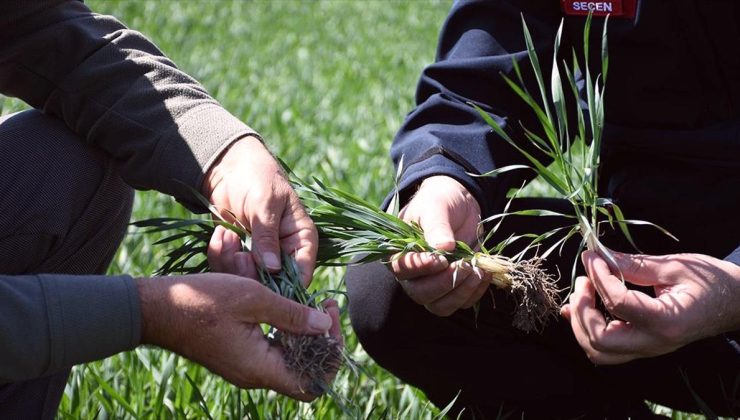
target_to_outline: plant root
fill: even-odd
[[[557,286],[557,279],[541,267],[543,259],[539,258],[517,261],[509,274],[512,280],[510,289],[516,304],[512,325],[516,328],[526,333],[534,332],[541,333],[551,318],[557,318],[560,306],[559,290]]]
[[[342,363],[342,352],[340,344],[335,338],[321,335],[299,335],[278,331],[274,331],[273,343],[282,347],[284,354],[284,360],[289,370],[297,375],[302,384],[306,384],[307,388],[301,390],[316,395],[320,395],[329,390],[329,385],[325,378],[338,371]]]

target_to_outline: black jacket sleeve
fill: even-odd
[[[538,51],[545,74],[549,74],[554,39],[561,17],[557,2],[523,1],[463,0],[455,3],[442,29],[439,41],[436,62],[424,70],[418,85],[416,96],[417,107],[408,115],[392,145],[391,154],[396,166],[403,157],[404,170],[399,185],[402,203],[408,200],[418,184],[425,178],[434,175],[447,175],[460,181],[476,197],[485,215],[500,207],[502,199],[494,199],[494,192],[520,186],[529,174],[518,171],[493,178],[472,178],[469,173],[481,174],[511,164],[524,163],[520,153],[495,135],[469,102],[476,104],[487,111],[510,132],[514,139],[521,138],[520,120],[528,129],[537,129],[533,114],[503,80],[502,73],[514,78],[513,60],[519,61],[527,85],[536,90],[533,74],[528,64],[522,26],[522,15],[526,21]]]

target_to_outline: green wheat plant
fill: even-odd
[[[389,262],[407,252],[430,252],[442,255],[449,261],[467,263],[482,278],[487,278],[494,287],[510,290],[517,304],[512,324],[524,332],[538,331],[555,315],[559,306],[554,278],[542,269],[540,258],[526,259],[520,254],[512,258],[503,255],[504,249],[515,241],[511,238],[491,246],[486,245],[500,224],[493,228],[475,249],[460,240],[453,251],[437,250],[425,241],[423,229],[417,224],[407,222],[398,217],[398,204],[397,193],[388,212],[351,193],[327,185],[317,178],[307,181],[298,177],[287,165],[283,164],[293,186],[301,198],[316,226],[319,234],[317,265],[328,266],[369,263],[375,261]],[[241,237],[243,250],[248,251],[250,247],[249,232],[241,224],[227,222],[218,210],[199,197],[215,216],[214,219],[193,219],[161,218],[134,222],[135,227],[144,228],[144,233],[173,232],[154,244],[161,245],[180,240],[185,241],[169,251],[165,262],[157,273],[161,275],[209,271],[205,256],[208,242],[216,226],[221,225],[237,233]],[[260,276],[263,284],[282,295],[308,305],[316,305],[318,292],[309,294],[302,286],[291,256],[287,252],[282,260],[286,263],[278,277],[261,269]],[[458,271],[453,273],[453,283],[456,282]],[[397,177],[403,171],[401,163]]]
[[[193,219],[161,218],[149,219],[131,223],[147,233],[176,232],[156,242],[155,245],[171,243],[178,240],[184,240],[183,244],[169,251],[166,262],[154,273],[160,275],[201,273],[209,271],[208,261],[202,257],[206,255],[208,243],[217,225],[221,225],[237,233],[241,239],[242,250],[247,251],[251,250],[251,239],[248,231],[227,209],[225,212],[233,222],[227,221],[219,210],[193,189],[192,193],[213,215],[214,219]],[[345,412],[349,412],[338,394],[334,393],[325,378],[338,370],[343,362],[352,369],[358,368],[347,352],[343,351],[340,342],[327,334],[311,336],[291,334],[269,327],[267,336],[271,343],[282,348],[287,367],[307,384],[307,391],[317,395],[327,393],[331,395]],[[329,291],[318,291],[311,293],[304,287],[300,270],[294,257],[282,251],[282,269],[275,274],[260,266],[257,267],[258,280],[273,291],[282,296],[313,308],[322,309],[321,299]]]
[[[609,198],[600,197],[597,191],[602,140],[605,117],[604,100],[609,61],[607,41],[607,18],[604,23],[601,41],[601,73],[594,78],[587,64],[585,68],[585,97],[588,111],[581,109],[581,96],[575,79],[583,74],[573,49],[571,68],[563,60],[561,73],[558,58],[563,27],[562,20],[555,37],[549,94],[528,26],[522,16],[522,22],[528,58],[534,73],[539,93],[539,99],[527,89],[519,63],[513,59],[513,67],[517,82],[502,73],[505,82],[528,106],[534,113],[540,125],[542,135],[521,125],[526,141],[546,156],[547,161],[536,158],[512,138],[502,126],[483,109],[475,104],[470,103],[497,134],[525,157],[529,164],[503,167],[481,176],[494,176],[510,170],[530,169],[556,191],[557,195],[570,203],[574,213],[568,214],[539,209],[531,209],[509,212],[505,209],[503,213],[494,215],[483,221],[489,222],[511,215],[548,217],[557,216],[572,220],[572,224],[559,227],[534,237],[523,252],[538,246],[544,239],[563,235],[539,255],[542,259],[561,248],[565,242],[578,234],[582,238],[577,255],[586,249],[595,251],[615,266],[616,262],[610,250],[601,243],[600,238],[607,226],[619,229],[633,247],[639,251],[629,230],[629,225],[651,225],[677,241],[671,234],[661,227],[647,221],[626,219],[620,207]],[[585,63],[589,63],[589,42],[592,16],[589,15],[584,26],[583,39],[583,50]],[[575,99],[576,125],[575,129],[569,126],[566,91]],[[575,278],[576,260],[573,265],[571,278]]]

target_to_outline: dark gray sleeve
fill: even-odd
[[[58,118],[88,143],[100,147],[113,157],[120,166],[123,178],[131,185],[140,189],[157,189],[192,205],[188,190],[182,183],[198,190],[204,174],[221,151],[236,140],[255,132],[222,108],[199,83],[180,70],[143,35],[127,28],[113,17],[94,14],[80,1],[53,1],[25,0],[21,1],[0,1],[0,93],[22,99],[30,105]]]
[[[135,347],[140,343],[141,325],[138,293],[133,279],[128,276],[77,276],[55,275],[0,276],[0,384],[36,378],[76,364],[97,360]]]

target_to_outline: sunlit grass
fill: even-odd
[[[331,184],[378,203],[393,186],[393,168],[387,150],[406,113],[412,109],[416,82],[422,67],[433,60],[437,34],[451,2],[328,1],[324,2],[281,1],[267,2],[225,1],[91,1],[85,2],[96,12],[115,15],[130,27],[146,34],[185,71],[197,78],[224,106],[263,135],[272,151],[302,174],[317,176]],[[74,369],[59,414],[66,418],[174,417],[183,418],[338,418],[346,416],[331,398],[324,397],[311,404],[297,403],[268,391],[240,391],[206,370],[167,352],[155,349],[140,349]],[[343,328],[349,350],[369,374],[357,376],[342,370],[335,383],[335,389],[354,404],[359,417],[433,418],[438,412],[418,390],[405,385],[373,363],[357,343],[345,315]],[[110,271],[138,276],[151,275],[163,260],[162,250],[152,246],[152,238],[140,235],[128,235]],[[171,199],[150,191],[137,194],[132,220],[163,216],[184,217],[188,214]],[[339,288],[343,269],[322,269],[313,280],[323,288]],[[21,108],[15,100],[1,102],[3,114]]]

